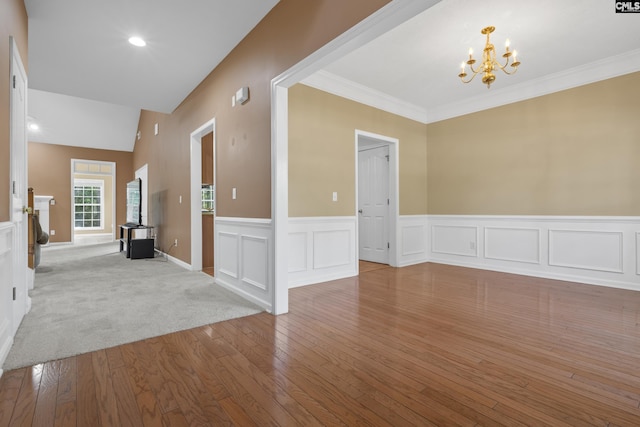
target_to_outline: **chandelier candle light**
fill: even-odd
[[[520,63],[517,59],[517,54],[516,50],[510,51],[510,43],[507,38],[505,45],[505,52],[502,56],[506,60],[503,66],[497,62],[495,47],[490,41],[490,35],[496,28],[492,26],[483,28],[481,33],[486,35],[486,42],[482,56],[482,62],[477,70],[473,68],[476,61],[472,56],[473,50],[469,48],[469,59],[461,64],[461,71],[458,75],[464,84],[472,81],[478,73],[483,73],[482,81],[489,88],[496,78],[494,70],[499,69],[509,75],[514,74],[517,70]],[[467,76],[466,65],[468,65],[472,74],[468,80],[464,80]],[[511,71],[506,67],[510,65]],[[509,63],[511,58],[511,64]]]

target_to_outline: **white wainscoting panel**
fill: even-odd
[[[640,232],[636,232],[636,243],[635,247],[636,255],[636,274],[640,276]]]
[[[13,239],[14,227],[12,222],[2,222],[0,225],[0,375],[2,375],[2,366],[6,358],[13,343],[11,307],[13,302],[11,297],[12,293],[13,279]]]
[[[474,225],[457,225],[451,224],[449,225],[440,224],[436,225],[432,225],[432,246],[431,251],[435,253],[473,257],[478,257],[478,227]]]
[[[271,219],[232,218],[216,217],[215,228],[215,252],[216,283],[254,302],[271,312],[273,297],[273,236]]]
[[[399,267],[425,262],[433,262],[605,286],[636,290],[640,291],[640,217],[501,216],[433,215],[399,216],[397,249],[397,263]],[[303,218],[289,218],[289,288],[357,275],[357,217],[307,217]]]
[[[357,275],[357,248],[356,231],[357,221],[356,217],[344,217],[301,217],[289,218],[288,230],[289,236],[289,288],[354,276]]]
[[[622,273],[623,269],[623,232],[576,230],[567,230],[549,229],[549,264],[555,266]]]
[[[540,248],[540,229],[532,228],[484,227],[484,253],[486,258],[501,260],[539,264],[541,259]]]
[[[313,240],[313,270],[323,269],[340,268],[354,261],[352,256],[354,243],[352,238],[353,234],[351,230],[347,229],[339,230],[317,230],[312,232]]]
[[[269,252],[268,246],[269,242],[268,238],[244,235],[241,238],[242,253],[240,259],[243,262],[242,269],[243,274],[242,279],[243,283],[257,288],[263,291],[267,291],[269,264],[270,260],[268,256]]]
[[[296,250],[289,250],[288,263],[288,274],[300,272],[305,272],[307,269],[307,232],[290,232],[288,236],[289,243],[288,248],[296,248]]]
[[[428,261],[490,270],[636,290],[640,290],[640,217],[507,216],[428,215],[428,223],[432,231],[428,253]],[[479,231],[477,245],[479,252],[474,256],[472,248],[476,229]]]
[[[238,279],[239,275],[239,255],[238,251],[240,234],[221,231],[217,235],[219,245],[224,251],[219,253],[219,259],[217,263],[219,272],[234,279]]]
[[[399,246],[398,256],[399,258],[397,264],[400,267],[424,262],[428,261],[429,237],[428,215],[408,215],[399,217],[399,229],[400,227],[398,247]]]

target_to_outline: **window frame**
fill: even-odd
[[[73,192],[73,217],[74,231],[91,231],[104,230],[105,212],[104,192],[105,184],[103,180],[77,178],[74,179]],[[77,187],[82,187],[84,193],[84,189],[88,187],[100,189],[99,215],[100,213],[100,225],[87,227],[83,226],[77,226],[76,221],[76,206],[98,206],[94,203],[86,203],[76,204],[76,193]],[[82,218],[83,223],[88,220]],[[91,211],[92,215],[96,213],[95,211]],[[92,195],[91,197],[96,197]],[[91,220],[93,223],[93,218]]]

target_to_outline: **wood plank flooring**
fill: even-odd
[[[303,426],[500,426],[640,426],[640,292],[635,292],[434,264],[423,264],[399,269],[377,265],[363,265],[361,276],[290,290],[290,314],[275,317],[265,313],[232,320],[5,373],[0,380],[0,426]]]

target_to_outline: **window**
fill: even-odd
[[[202,200],[202,211],[213,212],[214,208],[214,202],[215,196],[214,185],[202,184],[201,190]]]
[[[99,180],[84,180],[76,179],[74,182],[74,226],[76,230],[95,230],[104,229],[104,182]]]

